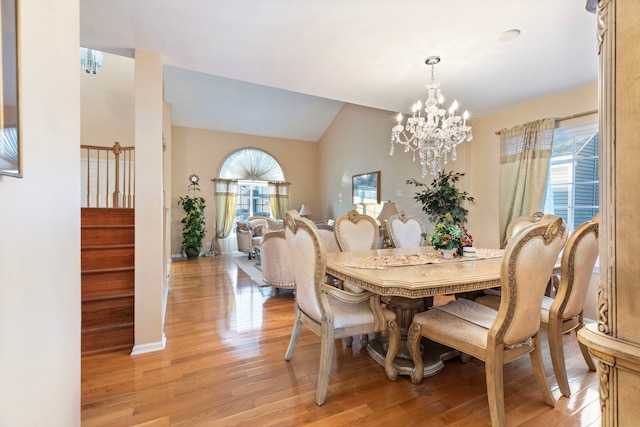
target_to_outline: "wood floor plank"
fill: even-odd
[[[458,358],[447,361],[442,372],[415,385],[404,375],[394,382],[388,381],[383,369],[374,362],[355,338],[351,348],[342,340],[336,340],[326,403],[319,408],[314,402],[319,363],[320,339],[304,327],[292,361],[284,361],[294,319],[295,303],[292,291],[283,291],[277,296],[271,288],[262,288],[236,266],[235,260],[246,256],[223,255],[172,263],[165,331],[167,341],[166,350],[132,357],[126,352],[83,356],[82,361],[82,425],[91,427],[244,426],[299,426],[352,425],[367,426],[390,425],[467,426],[490,425],[485,379],[484,364],[475,359],[463,364]],[[564,336],[567,366],[572,394],[571,398],[561,397],[551,367],[546,336],[542,335],[543,353],[548,381],[558,401],[555,408],[545,406],[527,357],[507,365],[504,370],[507,425],[526,426],[600,426],[600,414],[597,375],[586,368],[574,336]]]

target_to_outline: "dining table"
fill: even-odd
[[[410,375],[414,365],[406,344],[407,332],[415,314],[428,309],[433,303],[433,297],[439,295],[447,295],[472,298],[488,289],[500,287],[500,274],[504,250],[476,248],[476,258],[468,258],[457,256],[452,259],[445,259],[440,252],[429,246],[414,248],[394,248],[363,251],[337,252],[326,254],[326,273],[341,281],[354,285],[379,295],[387,308],[395,312],[396,320],[400,330],[400,346],[394,365],[400,375]],[[456,356],[460,353],[434,342],[423,342],[424,377],[435,375],[443,369],[445,361]],[[387,342],[386,335],[374,337],[366,346],[367,351],[378,364],[384,367]],[[559,274],[560,268],[559,262],[554,270],[554,274]]]

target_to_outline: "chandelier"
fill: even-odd
[[[102,67],[103,55],[101,51],[80,47],[80,54],[81,64],[87,74],[97,74],[98,69]]]
[[[394,144],[404,145],[404,152],[412,151],[414,162],[416,150],[419,155],[423,178],[427,176],[428,171],[434,176],[440,169],[440,161],[446,164],[450,152],[452,161],[456,161],[456,146],[464,141],[472,140],[471,126],[467,126],[468,110],[461,116],[455,114],[459,104],[455,99],[447,112],[439,106],[445,101],[438,84],[434,79],[434,66],[441,61],[439,56],[431,56],[426,59],[425,63],[431,66],[431,82],[427,84],[428,96],[424,104],[419,100],[412,106],[412,114],[403,126],[403,117],[400,112],[397,117],[398,123],[392,128],[391,139],[390,156],[394,156]]]

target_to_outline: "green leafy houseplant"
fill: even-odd
[[[178,205],[182,207],[185,212],[185,217],[180,221],[183,225],[183,230],[182,234],[183,238],[181,252],[187,255],[188,259],[194,259],[198,257],[201,249],[203,240],[206,232],[204,219],[205,199],[195,194],[200,191],[199,184],[199,177],[194,174],[189,177],[189,182],[187,195],[178,199]]]
[[[457,249],[459,254],[462,254],[462,246],[472,246],[473,242],[465,227],[468,210],[461,205],[466,201],[473,203],[476,200],[465,191],[461,192],[455,185],[465,173],[457,173],[440,171],[435,179],[429,185],[412,178],[407,180],[406,183],[425,188],[414,194],[414,199],[422,204],[422,210],[427,214],[429,221],[435,224],[434,232],[428,239],[436,249]],[[426,234],[422,236],[427,238]]]

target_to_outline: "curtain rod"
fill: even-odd
[[[592,111],[588,111],[568,116],[558,118],[554,118],[556,122],[569,120],[572,119],[590,115],[598,113],[598,110],[590,110]]]
[[[568,120],[581,117],[590,115],[598,113],[598,110],[591,110],[586,112],[578,113],[576,114],[563,117],[555,118],[555,122],[565,121]],[[501,131],[497,131],[496,130],[495,135],[500,135]]]

